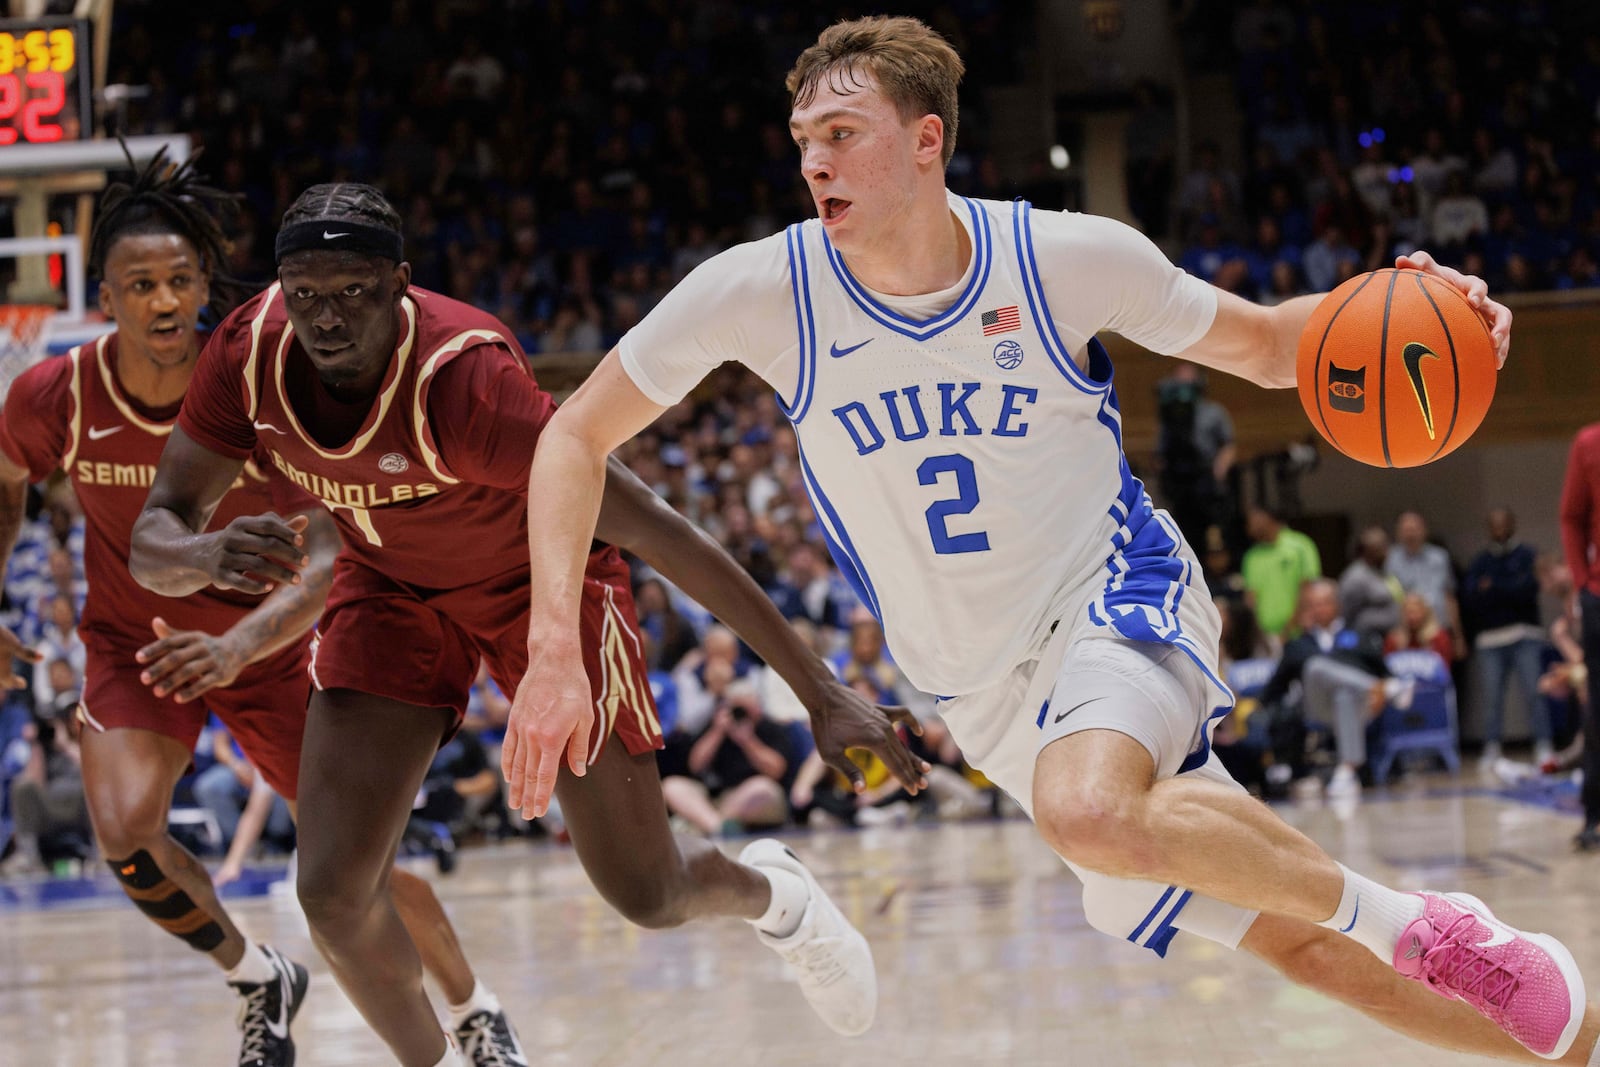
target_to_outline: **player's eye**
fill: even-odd
[[[360,296],[364,291],[364,286],[358,284],[347,286],[343,291],[343,296],[350,298],[354,298]]]
[[[802,152],[808,147],[808,139],[800,138],[795,140],[796,147]]]
[[[310,301],[315,295],[311,290],[304,288],[297,288],[292,292],[295,299],[301,301]]]
[[[138,279],[131,285],[134,292],[141,293],[149,291],[152,287],[152,283],[147,279]]]
[[[175,288],[184,288],[188,287],[191,281],[190,277],[186,275],[177,275],[171,281],[171,285]]]
[[[851,131],[843,129],[836,129],[831,132],[832,139],[836,141],[845,139],[850,135]]]

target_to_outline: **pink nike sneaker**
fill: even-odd
[[[1582,1025],[1586,1003],[1584,981],[1570,953],[1554,936],[1523,933],[1497,920],[1483,902],[1467,894],[1424,893],[1424,915],[1406,927],[1395,949],[1393,963],[1400,975],[1419,980],[1441,996],[1462,1000],[1539,1057],[1557,1060],[1567,1052]]]

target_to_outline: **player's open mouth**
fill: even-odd
[[[157,336],[168,337],[176,335],[181,332],[181,325],[175,322],[163,322],[155,325],[151,327],[151,332]]]
[[[821,217],[825,223],[837,221],[850,209],[851,201],[830,197],[821,201]]]

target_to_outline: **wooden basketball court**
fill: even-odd
[[[1015,1064],[1351,1067],[1376,1064],[1439,1065],[1485,1063],[1417,1046],[1320,997],[1290,986],[1253,960],[1180,935],[1166,960],[1088,929],[1080,910],[1078,884],[1020,820],[797,834],[791,840],[874,945],[881,989],[878,1022],[862,1039],[840,1040],[815,1019],[778,961],[741,922],[713,922],[660,933],[636,931],[619,920],[590,889],[570,849],[517,843],[467,852],[455,875],[435,880],[472,959],[511,1011],[534,1063],[545,1065],[754,1064],[770,1067],[847,1063],[943,1065]],[[208,960],[173,942],[123,901],[107,873],[79,882],[0,884],[0,1063],[24,1065],[224,1066],[236,1055],[235,1001]],[[1600,858],[1569,851],[1578,823],[1556,793],[1522,797],[1436,780],[1338,811],[1323,805],[1283,808],[1284,814],[1344,860],[1400,888],[1464,888],[1482,896],[1511,922],[1531,928],[1558,928],[1594,982],[1600,974],[1600,916],[1593,903]],[[391,1063],[316,956],[291,892],[267,869],[228,900],[242,926],[312,967],[311,993],[294,1027],[302,1067]]]

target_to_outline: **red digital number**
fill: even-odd
[[[22,106],[24,138],[31,143],[43,143],[59,141],[64,137],[64,129],[58,124],[44,121],[60,115],[65,99],[65,80],[61,73],[53,71],[39,71],[26,74],[26,84],[29,89],[43,89],[45,94],[28,99]]]
[[[0,145],[8,145],[17,141],[17,131],[10,123],[19,110],[21,103],[21,79],[17,74],[0,75]]]

